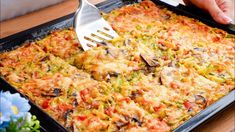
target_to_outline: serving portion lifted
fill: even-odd
[[[18,89],[29,98],[70,131],[171,131],[234,89],[235,79],[234,70],[235,36],[218,29],[210,27],[196,20],[183,16],[177,15],[161,7],[157,6],[150,1],[146,0],[140,3],[126,6],[114,10],[107,14],[102,15],[119,35],[119,37],[105,42],[106,46],[98,46],[84,52],[78,41],[74,29],[66,29],[54,31],[44,39],[29,43],[13,51],[7,52],[0,54],[0,76]]]

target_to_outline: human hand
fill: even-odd
[[[232,19],[231,18],[233,15],[234,11],[234,7],[232,5],[232,1],[230,0],[184,0],[185,4],[189,5],[192,4],[196,5],[196,6],[209,12],[213,19],[219,23],[223,24],[227,24],[232,23]]]

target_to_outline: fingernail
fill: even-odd
[[[224,16],[224,20],[228,23],[232,23],[233,20],[229,17],[228,16]]]
[[[235,21],[233,20],[228,24],[235,24]]]

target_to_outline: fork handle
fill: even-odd
[[[79,1],[79,6],[78,9],[81,9],[81,8],[87,8],[88,6],[90,9],[91,7],[93,7],[93,10],[96,9],[99,12],[99,10],[97,9],[97,7],[94,6],[93,4],[90,3],[90,2],[88,2],[88,0],[78,0]],[[88,8],[87,10],[89,10]],[[89,7],[90,6],[90,7]]]
[[[79,7],[82,7],[80,6],[87,4],[91,4],[86,0],[79,0]]]

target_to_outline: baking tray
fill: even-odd
[[[0,39],[0,53],[2,52],[9,51],[21,46],[25,41],[33,41],[44,37],[54,30],[59,29],[67,28],[72,26],[73,18],[74,13],[68,15],[52,21],[32,28],[10,36]],[[224,110],[230,106],[235,104],[235,89],[228,94],[196,115],[174,130],[176,132],[186,132],[191,131],[195,128],[209,119],[213,118],[216,114]],[[151,0],[156,4],[167,8],[175,13],[197,19],[210,26],[219,28],[228,32],[228,33],[235,34],[235,25],[222,25],[215,22],[213,20],[209,15],[202,11],[193,7],[187,7],[180,4],[176,6],[173,6],[167,3],[157,0]],[[40,122],[41,127],[41,131],[50,132],[56,131],[59,132],[66,132],[67,130],[51,117],[37,106],[34,103],[30,102],[31,108],[30,112],[35,115],[36,115]],[[103,2],[96,5],[100,10],[104,12],[108,12],[116,8],[121,7],[125,5],[134,3],[139,2],[136,0],[110,0]],[[20,92],[4,80],[5,79],[0,78],[0,88],[4,91],[8,90],[12,93]],[[25,97],[22,93],[21,95]]]

